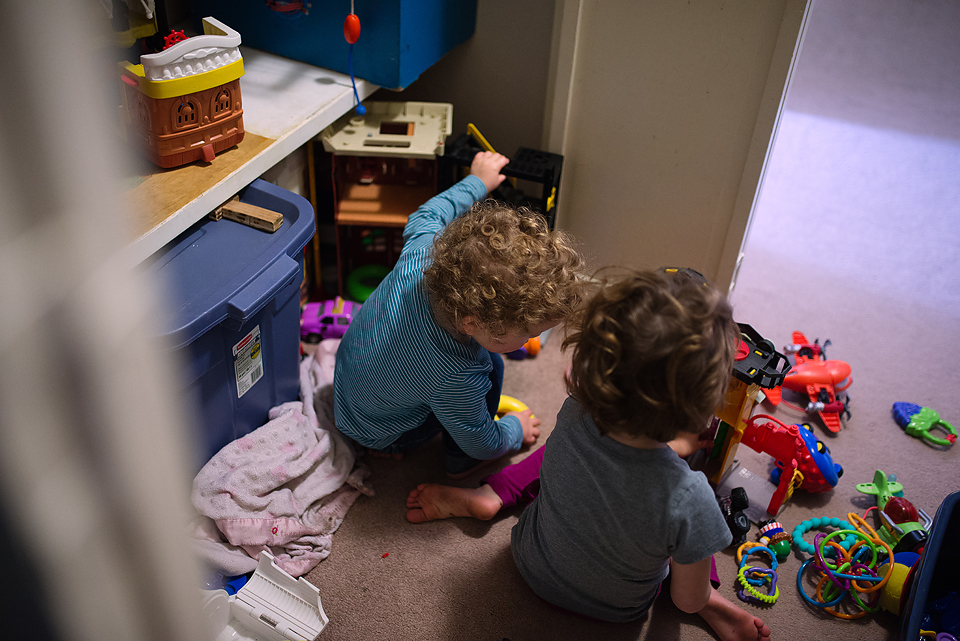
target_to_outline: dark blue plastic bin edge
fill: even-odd
[[[223,312],[219,314],[206,314],[184,327],[172,329],[166,333],[168,350],[173,351],[181,349],[231,317],[242,323],[259,313],[263,306],[295,278],[300,265],[299,256],[315,232],[315,216],[312,206],[305,198],[259,178],[251,182],[240,194],[241,201],[257,200],[260,194],[266,194],[295,206],[299,213],[298,222],[304,221],[297,233],[287,245],[286,250],[255,273],[250,275],[240,289],[231,291],[226,287],[220,291],[227,293],[219,296],[223,299]],[[280,263],[285,274],[282,282],[272,286],[266,294],[258,297],[254,305],[247,305],[247,314],[241,314],[231,303],[246,290],[270,272],[267,278],[276,276],[279,272],[278,263]],[[292,264],[283,259],[293,259]]]
[[[960,499],[960,491],[954,491],[943,500],[936,513],[929,537],[917,566],[913,583],[904,610],[910,616],[903,615],[899,641],[917,641],[920,637],[921,623],[925,613],[930,585],[941,550],[945,543],[956,545],[956,541],[945,542],[946,534]]]
[[[258,298],[256,303],[243,309],[238,308],[233,304],[243,292],[239,292],[237,296],[227,300],[226,312],[217,316],[210,315],[206,316],[207,322],[190,324],[188,332],[183,329],[171,332],[168,337],[177,337],[181,339],[168,341],[168,350],[173,351],[181,349],[229,319],[236,321],[239,326],[256,316],[263,308],[270,301],[296,278],[300,266],[296,259],[286,255],[282,255],[275,261],[256,274],[245,287],[253,287],[259,279],[264,278],[268,281],[276,276],[280,271],[287,272],[283,280],[279,281]],[[289,270],[291,259],[293,270]],[[299,250],[304,250],[305,243]]]

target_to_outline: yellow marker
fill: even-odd
[[[467,128],[467,132],[475,138],[486,151],[493,153],[497,153],[496,151],[484,137],[473,123],[468,123]],[[516,187],[516,178],[511,177],[510,180],[513,186]],[[550,208],[548,205],[548,212]]]
[[[485,150],[490,151],[488,152],[496,153],[495,149],[488,142],[479,131],[473,123],[468,123],[467,128],[467,132],[475,138]]]

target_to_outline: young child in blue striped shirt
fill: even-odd
[[[479,152],[472,162],[470,175],[411,214],[404,230],[404,247],[394,268],[365,302],[343,338],[337,353],[335,376],[335,422],[342,433],[373,452],[398,456],[442,432],[447,476],[462,479],[484,463],[537,441],[539,420],[526,410],[495,419],[503,381],[503,354],[520,348],[527,340],[557,325],[578,306],[583,296],[583,260],[564,233],[549,230],[543,217],[535,212],[483,199],[505,179],[500,172],[509,160],[496,152]]]

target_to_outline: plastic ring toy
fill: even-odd
[[[889,559],[893,557],[892,548],[880,538],[871,540],[869,536],[861,532],[857,534],[864,538],[851,548],[846,558],[852,563],[865,568],[874,576],[835,574],[832,575],[840,578],[852,580],[852,587],[856,592],[871,593],[881,589],[885,585],[892,573],[892,565],[888,565],[887,573],[881,578],[873,569],[878,560],[876,546],[876,542],[884,547]],[[858,560],[860,554],[869,548],[856,549],[864,545],[868,546],[872,553],[872,558],[869,564],[864,564]],[[826,536],[822,544],[828,544],[834,547],[839,547],[837,543],[828,539],[836,535],[842,535],[844,531],[838,531]],[[862,587],[856,582],[859,580],[877,584],[870,587]]]
[[[815,518],[801,522],[793,531],[793,543],[803,552],[811,556],[815,555],[814,546],[803,540],[803,534],[813,528],[818,528],[828,526],[845,530],[854,530],[853,526],[846,521],[838,518]],[[856,536],[851,534],[840,544],[847,551],[856,541]]]
[[[848,560],[852,563],[855,555],[852,554],[854,549],[862,545],[867,545],[872,552],[872,559],[869,565],[871,567],[877,563],[877,551],[876,546],[872,540],[864,534],[856,530],[839,530],[825,536],[822,540],[821,548],[818,552],[822,550],[822,545],[830,541],[837,536],[845,534],[850,535],[854,535],[863,539],[853,546],[846,549],[851,553]],[[826,561],[821,561],[826,565]],[[859,556],[859,550],[856,555]]]
[[[850,620],[859,618],[865,615],[867,611],[862,609],[861,611],[851,615],[837,611],[831,606],[825,606],[823,610],[839,618]],[[828,580],[828,576],[823,576],[817,584],[816,593],[818,598],[822,598],[821,589]],[[847,596],[848,592],[842,590],[839,598],[842,599]]]
[[[771,560],[771,569],[776,570],[778,563],[774,552],[768,548],[764,546],[757,545],[747,550],[740,561],[740,568],[743,569],[747,559],[750,555],[762,552],[768,554]]]
[[[776,602],[779,596],[779,588],[777,584],[776,572],[768,569],[741,567],[738,573],[738,579],[743,587],[741,591],[741,598],[743,598],[742,593],[745,592],[750,596],[763,604],[772,604]],[[764,594],[755,589],[749,580],[745,575],[747,571],[765,575],[769,577],[771,594]],[[762,580],[761,584],[767,582]]]
[[[894,563],[892,562],[887,562],[888,567],[886,573],[881,580],[874,585],[868,588],[862,588],[858,585],[856,580],[853,580],[853,587],[857,589],[858,592],[869,593],[874,592],[882,589],[886,584],[892,575]],[[881,539],[876,539],[885,549],[889,560],[894,558],[894,554],[892,548],[886,542]],[[863,579],[866,580],[871,580],[867,577],[858,577],[857,580]]]
[[[849,594],[853,600],[861,609],[860,613],[850,614],[843,613],[829,607],[825,608],[825,611],[838,618],[849,620],[856,619],[861,617],[868,613],[874,614],[879,611],[879,594],[875,594],[871,604],[864,603],[857,594],[856,590],[849,592]],[[825,577],[823,577],[817,587],[817,596],[821,598],[821,587],[823,586]]]
[[[803,563],[797,576],[797,587],[804,601],[809,605],[820,608],[835,617],[848,620],[862,617],[868,613],[877,613],[880,608],[880,590],[892,574],[892,565],[888,565],[887,574],[881,578],[875,568],[880,558],[879,546],[882,546],[888,557],[892,559],[892,551],[889,545],[880,538],[874,538],[862,530],[839,530],[827,535],[819,532],[815,537],[814,556]],[[815,599],[807,595],[802,586],[803,571],[811,565],[822,574],[815,586]],[[851,614],[833,609],[848,596],[859,611]],[[852,535],[859,540],[847,550],[833,539],[846,536],[846,544]],[[835,558],[828,560],[825,555],[828,547],[835,553]]]
[[[814,548],[816,563],[818,568],[825,576],[829,578],[836,587],[843,591],[848,591],[850,587],[849,579],[842,582],[835,577],[831,568],[823,556],[823,540],[826,536],[821,533],[815,536]],[[851,565],[850,558],[848,554],[844,552],[841,559],[838,560],[836,569],[841,572]],[[839,563],[842,559],[843,563]]]
[[[736,558],[738,566],[741,564],[743,554],[745,550],[755,547],[759,547],[762,545],[760,543],[753,541],[746,541],[738,547],[736,554]]]
[[[833,600],[826,602],[815,601],[811,597],[807,595],[802,586],[802,576],[805,569],[813,563],[814,559],[811,557],[803,562],[799,571],[798,571],[796,584],[799,593],[805,602],[810,605],[819,608],[826,608],[834,606],[840,603],[846,595],[845,591]],[[821,581],[825,581],[827,577],[822,577]]]
[[[851,512],[846,515],[849,521],[854,524],[854,528],[864,534],[869,538],[874,541],[878,540],[880,538],[877,532],[866,522],[865,517],[861,517],[855,513]]]
[[[389,274],[390,270],[386,266],[377,264],[369,264],[358,267],[349,274],[346,284],[346,290],[349,297],[358,302],[362,303],[366,301],[374,291],[381,281]]]

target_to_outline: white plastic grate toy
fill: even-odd
[[[311,641],[317,637],[329,621],[323,610],[318,589],[301,577],[298,581],[277,566],[273,556],[264,550],[260,557],[257,570],[248,581],[235,595],[229,596],[225,590],[204,591],[203,611],[208,625],[208,637],[217,641],[237,640],[244,641]]]

